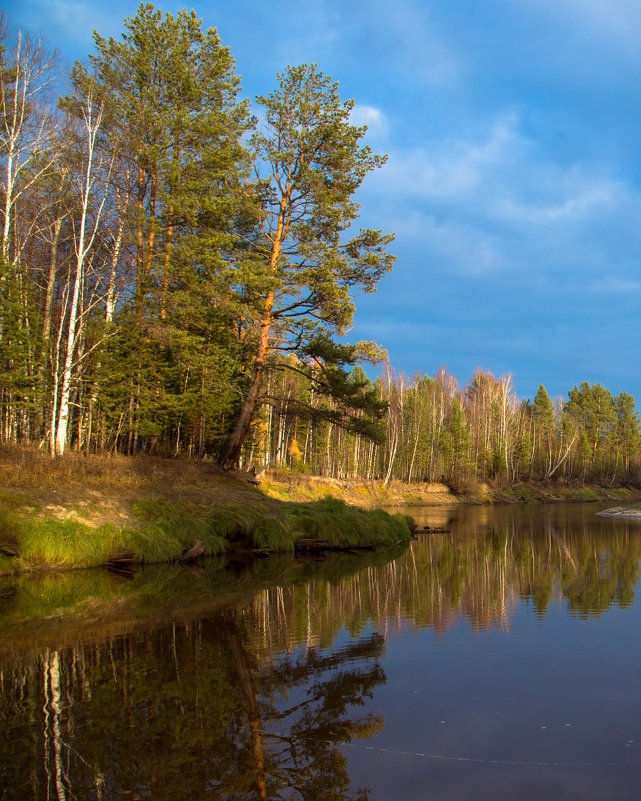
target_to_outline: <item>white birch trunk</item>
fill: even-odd
[[[101,104],[96,113],[92,91],[90,90],[83,110],[84,124],[87,138],[86,167],[82,185],[80,189],[82,201],[79,233],[75,244],[76,266],[74,284],[69,312],[68,328],[59,404],[59,409],[55,441],[55,453],[59,456],[64,455],[66,448],[70,406],[69,402],[72,384],[74,363],[74,355],[80,332],[79,327],[83,322],[80,308],[86,257],[93,244],[105,199],[104,194],[96,212],[91,231],[89,230],[88,211],[96,180],[94,164],[96,140],[101,123],[103,109]]]

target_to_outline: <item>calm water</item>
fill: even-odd
[[[88,571],[0,582],[0,799],[191,799],[421,799],[618,799],[639,799],[641,783],[641,603],[638,599],[641,524],[594,517],[599,506],[579,505],[417,510],[419,523],[448,528],[450,533],[423,535],[408,549],[357,556],[335,555],[323,560],[271,558],[248,567],[213,560],[192,571],[170,567],[148,569],[127,577]]]

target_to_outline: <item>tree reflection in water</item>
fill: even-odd
[[[351,792],[346,762],[338,744],[381,731],[384,721],[372,715],[357,716],[354,712],[385,678],[379,661],[384,649],[383,637],[375,633],[349,642],[345,648],[331,651],[310,645],[261,657],[248,629],[257,624],[255,612],[248,610],[231,612],[187,625],[118,638],[103,643],[40,653],[35,660],[20,660],[2,674],[6,703],[0,724],[5,742],[0,773],[2,799],[103,799],[300,798],[312,801],[368,798],[367,790]]]

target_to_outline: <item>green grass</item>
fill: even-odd
[[[105,562],[113,549],[114,530],[93,529],[71,520],[62,521],[48,518],[31,517],[28,521],[19,521],[18,541],[21,560],[27,564],[36,565],[48,565],[56,567],[94,566]]]
[[[198,538],[204,542],[206,554],[213,555],[223,553],[227,546],[228,534],[243,515],[234,515],[231,509],[222,509],[220,515],[216,514],[215,505],[203,507],[149,497],[134,502],[133,515],[147,524],[138,529],[127,533],[125,546],[143,557],[141,561],[147,562],[170,561],[178,559]]]
[[[327,541],[331,546],[387,545],[409,541],[408,519],[399,514],[391,515],[381,510],[369,511],[350,506],[332,497],[309,503],[288,503],[259,499],[255,504],[223,503],[200,504],[170,501],[155,497],[145,497],[133,503],[132,516],[136,523],[122,529],[110,523],[94,529],[74,519],[61,520],[37,514],[34,510],[26,512],[0,510],[0,539],[17,544],[19,557],[0,557],[0,575],[16,571],[50,568],[94,567],[107,563],[120,551],[127,550],[134,554],[133,561],[145,564],[177,561],[199,539],[203,541],[206,555],[220,555],[234,545],[278,552],[293,552],[298,538],[315,538]]]
[[[286,516],[295,539],[310,537],[327,540],[330,545],[391,545],[398,541],[406,542],[409,538],[408,519],[399,514],[392,515],[382,510],[366,510],[350,506],[335,498],[328,497],[323,500],[305,504],[292,504],[286,511]]]
[[[256,526],[251,533],[252,542],[258,549],[267,549],[275,551],[291,552],[294,551],[294,533],[291,527],[291,522],[287,519],[284,520],[276,517],[266,517],[258,522]]]

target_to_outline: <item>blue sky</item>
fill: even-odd
[[[360,193],[362,225],[395,232],[396,267],[374,294],[357,299],[357,316],[350,339],[374,339],[387,348],[392,366],[407,373],[434,373],[443,363],[463,384],[476,367],[513,375],[519,397],[533,397],[540,382],[556,397],[584,380],[641,397],[641,47],[641,4],[636,0],[294,0],[221,0],[191,3],[206,26],[214,26],[235,57],[246,97],[274,88],[276,73],[288,64],[313,61],[340,83],[342,96],[355,98],[357,119],[369,124],[368,141],[377,151],[389,153],[388,165],[368,178]],[[5,0],[3,7],[11,22],[45,34],[70,61],[90,53],[94,27],[104,36],[121,34],[123,17],[135,15],[137,3],[124,0]],[[155,4],[173,14],[180,6]]]

